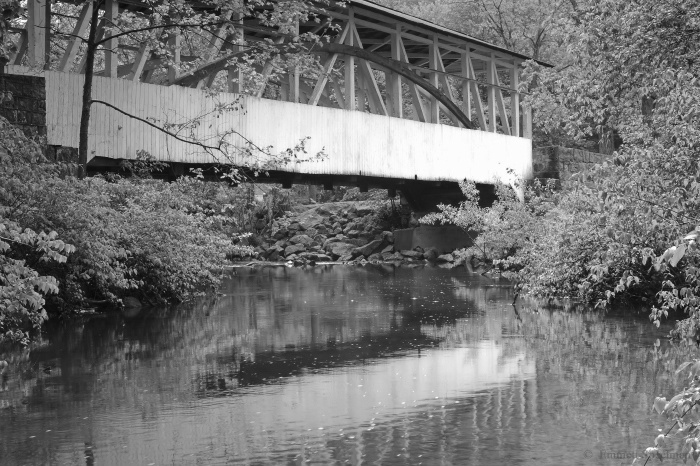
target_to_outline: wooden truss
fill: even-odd
[[[520,68],[526,57],[363,0],[351,0],[343,6],[333,5],[322,11],[326,23],[297,24],[300,33],[330,31],[333,35],[327,47],[316,47],[313,52],[322,66],[321,72],[310,76],[296,69],[279,70],[274,58],[252,70],[233,58],[242,56],[245,43],[267,40],[283,45],[286,36],[262,26],[251,19],[225,17],[229,22],[213,28],[204,53],[198,56],[188,53],[179,34],[163,34],[163,46],[172,52],[165,58],[146,44],[127,43],[116,38],[106,42],[97,75],[165,85],[178,85],[204,89],[225,84],[225,91],[350,110],[365,111],[390,117],[414,119],[421,122],[453,125],[530,138],[532,125],[529,110],[521,107],[521,94],[518,88]],[[73,19],[71,30],[60,33],[46,26],[52,24],[52,11],[58,3],[47,0],[28,0],[26,27],[11,29],[16,39],[16,53],[9,64],[71,72],[84,72],[83,42],[92,14],[93,2],[84,2]],[[137,13],[145,5],[136,0],[105,0],[97,29],[99,38],[120,13],[126,11]],[[254,84],[246,81],[246,71],[258,73]],[[181,66],[196,62],[195,68],[182,73]]]

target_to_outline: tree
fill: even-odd
[[[416,0],[409,1],[384,0],[381,3],[416,16],[529,56],[536,60],[559,62],[567,59],[561,46],[566,34],[565,23],[580,7],[575,0]]]
[[[80,65],[85,74],[80,125],[79,162],[84,176],[88,155],[88,132],[91,110],[95,104],[107,105],[124,114],[134,117],[117,106],[92,97],[93,76],[98,72],[113,77],[126,74],[121,69],[132,69],[132,74],[149,73],[152,82],[168,85],[183,85],[182,75],[189,76],[212,62],[225,60],[225,68],[230,69],[228,80],[205,75],[212,91],[226,90],[244,94],[258,88],[261,80],[269,80],[290,70],[299,73],[321,69],[315,57],[306,52],[307,48],[318,43],[322,38],[316,32],[333,28],[328,24],[321,24],[322,3],[303,0],[232,2],[220,0],[206,0],[202,2],[188,2],[177,0],[146,2],[119,12],[116,0],[91,0],[77,5],[61,3],[53,5],[51,61],[62,70],[69,70],[76,65],[80,56]],[[232,151],[258,152],[266,156],[274,156],[250,140],[245,148],[234,148],[227,140],[234,130],[216,136],[213,140],[203,141],[183,135],[187,129],[197,125],[198,120],[174,124],[141,120],[173,137],[198,146],[212,153],[217,152],[224,163]],[[272,40],[242,40],[242,18],[256,22],[255,30],[268,33]],[[302,32],[298,24],[319,24],[312,31]],[[143,64],[149,61],[161,66],[144,71]],[[235,105],[217,107],[218,112],[230,111]],[[90,24],[86,32],[80,30],[83,24]],[[20,23],[24,20],[19,17],[13,20]],[[62,53],[69,47],[72,53]],[[90,18],[89,23],[83,22],[83,18]],[[66,46],[65,37],[71,38]],[[83,44],[76,49],[75,43]]]

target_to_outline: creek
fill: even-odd
[[[42,343],[25,355],[5,355],[12,367],[0,393],[0,465],[165,465],[263,464],[590,465],[627,465],[650,444],[665,420],[650,410],[655,396],[668,395],[683,382],[673,378],[673,370],[684,358],[682,351],[664,340],[669,327],[655,328],[643,314],[594,312],[577,309],[546,308],[527,301],[512,307],[512,288],[506,281],[468,274],[461,268],[370,266],[325,266],[303,269],[276,267],[233,270],[218,297],[168,309],[147,309],[53,325],[46,330]]]

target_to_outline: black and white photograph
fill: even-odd
[[[700,1],[687,0],[0,0],[0,466],[221,466],[308,465],[545,466],[700,465]]]

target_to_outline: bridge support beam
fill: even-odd
[[[51,12],[50,0],[28,0],[27,5],[27,10],[28,16],[27,21],[28,45],[27,51],[28,55],[28,60],[31,67],[43,68],[48,69],[47,67],[50,63],[50,35],[49,31]]]

